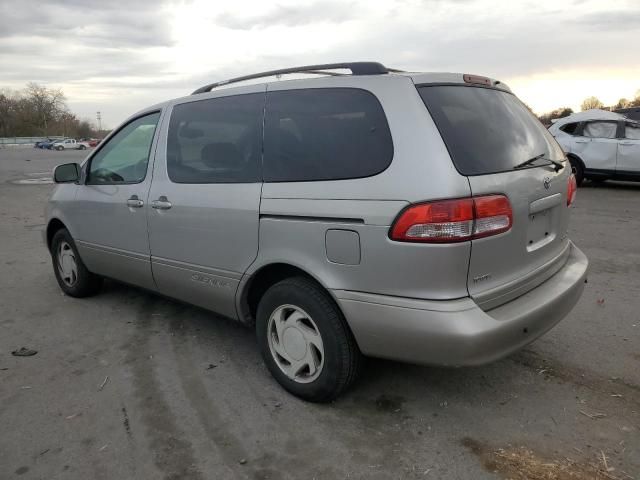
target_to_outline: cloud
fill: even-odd
[[[353,0],[312,0],[308,3],[284,0],[273,3],[256,0],[67,0],[8,2],[0,0],[0,87],[22,88],[30,80],[65,90],[70,106],[89,116],[98,109],[111,126],[143,106],[187,94],[202,85],[234,76],[298,65],[375,59],[391,67],[421,71],[458,71],[488,75],[508,82],[515,78],[520,84],[539,75],[561,76],[570,71],[576,82],[611,71],[638,72],[637,50],[629,35],[640,27],[640,3],[636,0],[618,3],[615,10],[599,0],[559,3],[555,0]],[[631,96],[640,84],[631,91],[621,91],[618,96]],[[535,109],[537,100],[526,99]],[[567,98],[574,94],[567,88]]]
[[[106,47],[167,46],[173,44],[169,20],[164,13],[160,3],[149,0],[135,0],[129,1],[119,0],[99,2],[95,0],[85,2],[78,0],[57,0],[50,2],[26,0],[19,4],[4,2],[0,5],[0,38],[22,38],[26,47],[33,38],[44,38],[56,42],[51,48],[65,42],[72,42],[79,46],[93,45]]]
[[[245,16],[240,13],[227,11],[217,16],[213,22],[218,26],[239,30],[262,29],[281,26],[290,27],[295,27],[318,23],[330,23],[339,24],[355,18],[357,14],[357,5],[351,2],[338,2],[334,1],[324,2],[316,2],[305,5],[277,5],[261,14]]]
[[[613,28],[626,31],[633,30],[640,30],[640,11],[617,10],[617,11],[600,12],[586,15],[574,21],[579,25],[584,26],[596,30],[610,30]]]

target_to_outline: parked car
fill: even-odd
[[[36,148],[45,149],[49,149],[54,142],[58,140],[56,139],[46,139],[48,140],[41,141],[36,143],[35,146]]]
[[[101,139],[90,139],[88,142],[89,147],[96,147],[101,141]]]
[[[624,108],[615,110],[614,112],[623,115],[629,119],[631,120],[640,121],[640,107],[630,107],[628,108]]]
[[[44,148],[43,145],[44,144],[49,142],[53,142],[53,140],[49,138],[35,142],[34,147],[35,148]]]
[[[566,153],[575,173],[577,184],[581,185],[584,178],[601,181],[609,179],[622,180],[640,181],[640,123],[617,113],[600,110],[588,110],[559,119],[549,128],[549,132],[553,135]]]
[[[336,397],[356,379],[363,355],[417,363],[455,366],[484,364],[514,352],[549,330],[571,310],[583,291],[588,259],[568,238],[567,228],[577,186],[566,158],[556,141],[504,83],[480,76],[443,73],[399,73],[377,63],[361,62],[295,68],[253,75],[204,86],[190,96],[173,100],[140,111],[109,135],[83,163],[59,165],[53,175],[58,184],[47,207],[45,236],[57,281],[65,294],[79,298],[95,294],[106,276],[218,312],[255,328],[265,364],[278,382],[291,393],[312,401],[327,401]],[[269,82],[220,89],[216,87],[268,76],[341,68],[352,70],[351,75]]]
[[[74,139],[61,139],[63,140],[58,140],[53,143],[47,148],[62,151],[60,150],[71,149],[84,150],[88,148],[88,144],[84,142],[78,142]]]

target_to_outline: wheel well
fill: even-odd
[[[572,153],[571,153],[566,154],[566,155],[568,159],[572,160],[572,159],[580,163],[581,166],[584,171],[585,166],[584,163],[581,158],[576,155]]]
[[[241,320],[250,321],[255,321],[259,301],[268,288],[280,281],[286,278],[297,276],[302,276],[310,279],[319,285],[319,282],[305,271],[289,264],[278,263],[264,266],[254,274],[249,282],[242,295],[241,302]]]
[[[51,242],[55,234],[58,230],[66,228],[66,226],[59,219],[55,218],[48,223],[46,236],[47,240],[47,246],[50,251],[51,248]]]

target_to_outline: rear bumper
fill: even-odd
[[[540,285],[523,295],[505,304],[485,312],[470,298],[446,301],[429,301],[340,290],[333,291],[362,352],[367,355],[416,363],[455,366],[484,364],[505,356],[521,348],[545,333],[565,317],[577,302],[583,292],[589,259],[572,243],[570,253],[565,264],[557,273]]]

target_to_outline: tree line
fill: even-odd
[[[80,119],[67,108],[65,95],[62,90],[50,88],[31,82],[22,91],[0,90],[0,136],[4,137],[23,136],[60,136],[82,138],[100,137],[100,134],[91,122],[85,119]]]
[[[640,90],[638,90],[634,99],[630,100],[622,97],[614,106],[607,106],[595,96],[588,97],[581,103],[581,111],[592,109],[601,109],[613,111],[620,109],[637,107],[640,108]],[[540,121],[546,125],[552,124],[551,120],[564,117],[575,112],[569,107],[561,107],[539,116]]]

